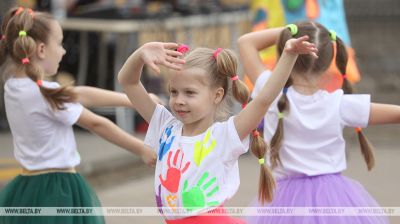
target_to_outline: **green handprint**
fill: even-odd
[[[191,211],[198,210],[203,208],[207,205],[208,206],[215,206],[219,205],[219,202],[217,201],[206,202],[206,198],[210,197],[216,193],[219,189],[219,187],[215,186],[212,190],[207,193],[205,192],[212,184],[216,182],[216,177],[214,177],[206,183],[204,185],[203,183],[210,173],[206,172],[202,175],[196,186],[192,187],[190,190],[186,191],[188,183],[188,180],[185,180],[182,195],[182,200],[183,206],[186,210]]]
[[[207,145],[209,142],[211,134],[211,130],[208,130],[203,140],[201,141],[196,141],[194,148],[194,161],[197,166],[200,166],[200,164],[205,157],[216,147],[216,141],[214,138],[208,146]]]

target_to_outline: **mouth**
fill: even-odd
[[[177,110],[176,109],[176,114],[181,117],[182,117],[189,113],[191,111]]]

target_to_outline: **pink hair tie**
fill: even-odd
[[[217,59],[218,54],[224,49],[221,48],[217,48],[213,54],[213,58],[216,59]]]
[[[24,11],[24,8],[22,7],[18,7],[18,8],[15,13],[15,15],[19,15],[20,13]]]
[[[342,74],[343,79],[347,79],[347,75],[346,74]]]
[[[243,103],[242,105],[242,109],[244,109],[247,105],[247,103]]]
[[[6,36],[4,35],[2,35],[0,40],[2,40],[0,41],[6,40]]]
[[[181,45],[175,50],[183,54],[187,53],[186,52],[190,50],[190,49],[187,45],[183,44]]]
[[[23,65],[28,64],[30,63],[30,61],[28,57],[27,57],[26,57],[21,60],[22,64],[25,64]]]
[[[239,79],[238,75],[236,75],[230,78],[232,81],[235,81]]]
[[[42,79],[41,81],[40,79],[36,81],[37,84],[40,88],[43,84]]]

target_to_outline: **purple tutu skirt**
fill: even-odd
[[[303,176],[284,179],[277,181],[277,187],[275,192],[273,201],[269,204],[262,206],[256,198],[249,207],[267,207],[271,208],[276,207],[371,207],[380,208],[378,204],[368,193],[361,184],[338,173],[336,174],[331,174],[315,176]],[[311,216],[307,215],[303,216],[292,216],[260,215],[258,216],[246,217],[246,221],[250,224],[386,224],[390,222],[386,216]]]

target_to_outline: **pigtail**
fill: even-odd
[[[226,79],[229,78],[232,85],[232,94],[235,99],[245,107],[249,99],[250,95],[249,89],[247,87],[239,78],[237,74],[237,60],[233,53],[229,50],[224,50],[219,48],[214,52],[213,56],[216,61],[217,69],[216,69],[218,76],[223,77]],[[267,150],[267,145],[264,140],[259,134],[257,130],[254,130],[251,140],[250,148],[253,154],[258,158],[260,166],[260,173],[258,194],[258,198],[261,203],[268,202],[272,201],[273,195],[273,191],[275,187],[275,181],[271,172],[268,167],[264,163],[264,157]]]
[[[336,47],[337,51],[336,56],[336,65],[343,77],[343,83],[342,88],[344,92],[349,94],[353,93],[353,89],[352,89],[351,85],[346,76],[346,70],[348,55],[344,44],[340,38],[336,37]],[[359,141],[362,154],[367,165],[368,170],[370,171],[373,167],[375,164],[375,159],[373,151],[373,146],[363,133],[361,128],[356,128],[356,132],[358,136]]]
[[[256,129],[252,133],[250,148],[252,152],[258,159],[260,166],[259,188],[258,189],[258,200],[263,204],[266,202],[271,202],[273,198],[273,192],[276,186],[272,173],[269,168],[265,164],[265,154],[268,148],[268,146],[264,140],[260,135]]]
[[[278,166],[278,162],[281,166],[282,164],[279,153],[282,143],[284,136],[284,126],[283,124],[284,112],[289,111],[289,101],[287,95],[287,91],[289,87],[290,87],[292,83],[292,79],[290,78],[289,78],[285,85],[280,98],[277,105],[278,109],[278,122],[276,131],[271,140],[271,144],[270,159],[271,167],[274,168]]]
[[[11,59],[19,66],[23,68],[27,76],[38,85],[42,94],[46,100],[54,110],[65,110],[64,103],[77,101],[77,95],[71,86],[67,86],[56,88],[47,88],[42,85],[42,80],[44,76],[44,72],[42,68],[30,62],[37,48],[37,42],[48,43],[48,33],[50,33],[49,22],[53,19],[50,15],[43,13],[35,13],[30,9],[26,9],[19,7],[10,10],[6,17],[1,29],[5,29],[6,41],[6,45],[4,51],[2,46],[0,50],[1,54],[10,55]],[[0,64],[3,63],[6,57],[2,57]]]

